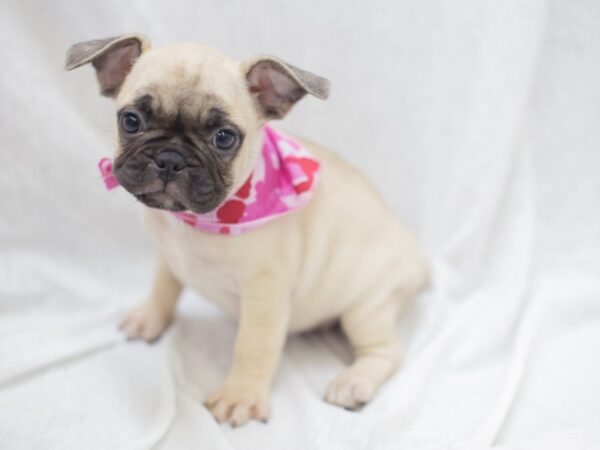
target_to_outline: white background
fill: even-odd
[[[599,449],[600,445],[600,5],[596,0],[305,1],[16,1],[0,0],[0,434],[1,449],[188,449],[481,448],[558,449]],[[151,244],[140,226],[138,205],[122,191],[104,192],[96,168],[97,160],[114,152],[114,105],[100,96],[91,67],[68,73],[62,70],[65,50],[72,42],[142,31],[157,45],[177,41],[205,42],[241,59],[260,53],[272,54],[333,80],[333,94],[327,102],[305,99],[279,127],[333,148],[370,178],[424,245],[435,270],[431,288],[417,300],[404,322],[407,344],[405,365],[361,414],[331,407],[320,400],[327,382],[349,361],[349,353],[338,336],[324,333],[291,338],[273,392],[273,417],[268,426],[254,423],[236,431],[216,424],[200,403],[225,377],[236,327],[191,293],[185,298],[175,325],[157,346],[125,342],[114,329],[124,311],[146,294],[151,277]]]

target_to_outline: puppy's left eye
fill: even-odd
[[[226,128],[218,131],[213,138],[213,142],[214,146],[220,150],[230,150],[235,147],[238,141],[238,137],[235,131]]]

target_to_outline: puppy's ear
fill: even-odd
[[[283,118],[295,103],[308,93],[320,99],[326,99],[330,91],[330,82],[326,79],[293,66],[273,57],[260,57],[242,64],[242,69],[246,77],[250,93],[256,100],[261,110],[263,116],[267,119],[274,119]]]
[[[102,96],[116,97],[123,82],[140,55],[150,47],[149,41],[143,35],[125,35],[76,43],[69,48],[66,55],[65,70],[72,70],[90,62],[95,67]]]

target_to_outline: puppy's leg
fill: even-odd
[[[238,334],[235,345],[233,362],[230,372],[223,385],[204,402],[219,423],[226,421],[235,426],[241,426],[249,420],[266,421],[270,415],[269,406],[270,385],[278,364],[287,333],[290,304],[289,300],[290,292],[289,287],[275,276],[268,274],[255,276],[248,282],[242,284],[239,326]]]
[[[396,327],[396,320],[401,304],[398,298],[389,298],[381,302],[360,304],[343,314],[341,318],[341,325],[353,348],[355,355],[355,360],[352,365],[334,379],[328,387],[325,398],[327,402],[341,406],[348,409],[358,409],[372,399],[378,388],[398,367],[400,360],[400,351],[399,338]]]
[[[159,254],[157,258],[157,264],[154,282],[151,292],[145,301],[132,310],[128,314],[119,326],[130,339],[136,339],[140,338],[150,342],[156,340],[163,332],[170,323],[173,317],[176,304],[182,289],[182,285],[175,277],[172,273],[162,255]]]

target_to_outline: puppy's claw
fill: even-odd
[[[342,407],[349,410],[357,410],[361,408],[372,399],[375,393],[375,386],[370,380],[353,373],[342,373],[330,383],[325,396],[325,401],[332,404]]]
[[[245,383],[226,382],[223,386],[207,399],[204,404],[211,412],[215,418],[219,423],[227,422],[233,427],[239,427],[251,420],[261,421],[265,424],[269,417],[268,393],[266,389],[254,387],[249,384]]]
[[[252,408],[248,408],[247,405],[238,405],[234,406],[231,414],[230,419],[232,426],[236,427],[244,425],[249,420],[250,416],[250,412]]]

